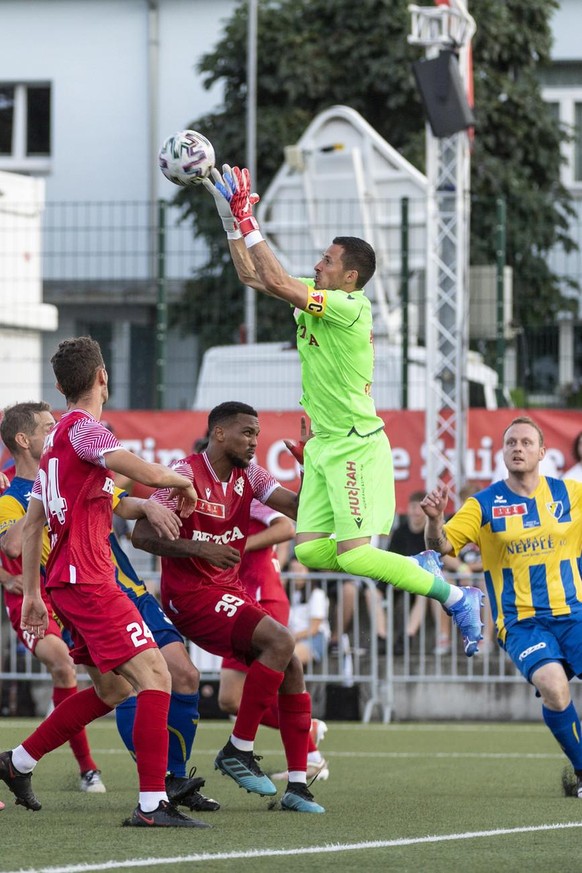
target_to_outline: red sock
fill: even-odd
[[[73,737],[69,738],[69,743],[76,759],[81,773],[91,770],[98,770],[97,765],[92,757],[86,730],[84,728]],[[52,697],[55,708],[78,691],[77,686],[64,688],[54,687]]]
[[[57,748],[76,735],[88,724],[98,718],[110,712],[111,708],[99,698],[94,688],[92,687],[72,695],[58,705],[53,711],[22,744],[26,751],[37,761],[49,752]]]
[[[309,693],[304,692],[297,694],[279,694],[279,710],[280,732],[287,759],[287,766],[289,771],[306,771],[307,766],[308,742],[311,725],[311,698]]]
[[[133,731],[133,741],[139,780],[139,788],[141,792],[152,791],[156,792],[165,791],[165,777],[167,765],[169,738],[167,720],[170,702],[170,694],[164,691],[147,689],[138,693]]]
[[[279,720],[279,712],[278,701],[276,700],[266,711],[263,716],[260,723],[261,725],[269,727],[278,731],[280,727]],[[318,751],[318,747],[314,741],[311,734],[311,730],[310,729],[308,744],[308,754],[313,752]]]
[[[318,751],[318,747],[313,738],[311,734],[311,728],[310,730],[308,740],[308,754],[313,752]]]
[[[267,709],[261,719],[260,724],[274,729],[279,731],[279,712],[277,699],[275,699]]]
[[[273,670],[256,659],[251,665],[244,683],[242,696],[233,732],[238,739],[250,741],[254,740],[260,723],[266,711],[276,695],[284,677],[284,672]]]

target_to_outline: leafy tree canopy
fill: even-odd
[[[561,292],[560,278],[551,272],[545,255],[557,243],[569,251],[574,245],[568,234],[569,195],[560,182],[560,143],[565,137],[542,100],[538,78],[540,69],[549,61],[551,45],[550,16],[559,4],[554,0],[470,0],[470,10],[478,26],[473,43],[476,131],[472,161],[472,211],[471,264],[494,263],[495,251],[496,197],[506,198],[508,221],[508,263],[514,267],[515,319],[524,326],[552,322],[557,312],[573,304]],[[410,66],[423,52],[406,41],[411,27],[407,0],[360,0],[356,7],[351,0],[259,0],[258,31],[257,144],[257,176],[254,187],[263,193],[283,161],[283,146],[297,141],[317,113],[335,104],[347,104],[359,112],[389,143],[422,170],[424,166],[424,116]],[[202,348],[233,340],[244,317],[244,297],[230,261],[224,235],[211,198],[196,189],[182,189],[177,196],[197,235],[206,239],[210,258],[187,290],[177,315],[201,335]],[[205,133],[213,142],[219,160],[241,165],[245,164],[247,25],[247,2],[239,3],[215,48],[204,56],[199,67],[206,88],[221,84],[225,98],[220,110],[192,120],[190,126]],[[281,318],[281,303],[261,297],[257,323],[258,340],[292,338],[292,322]]]

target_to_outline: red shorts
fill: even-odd
[[[11,624],[20,641],[34,654],[39,639],[27,631],[23,631],[21,627],[22,603],[23,599],[22,595],[4,591],[5,608]],[[61,637],[61,629],[54,617],[53,610],[53,606],[45,590],[41,586],[41,594],[47,608],[49,616],[49,621],[48,628],[45,632],[45,636],[50,635]]]
[[[125,663],[144,650],[157,647],[152,635],[134,603],[111,580],[93,584],[68,584],[63,587],[50,589],[50,595],[59,616],[70,633],[74,643],[71,656],[76,664],[97,667],[101,673],[106,673]]]
[[[279,584],[280,591],[273,589],[272,594],[274,598],[264,599],[262,597],[258,605],[269,615],[277,621],[287,627],[289,619],[290,609],[290,605],[283,587]],[[222,669],[229,669],[244,672],[248,672],[248,665],[234,658],[223,658]]]
[[[161,592],[164,611],[184,636],[208,652],[224,657],[233,657],[247,664],[251,663],[255,656],[251,644],[252,635],[258,623],[265,617],[266,613],[256,601],[242,588],[222,587],[218,585],[195,585],[168,598],[162,581]]]

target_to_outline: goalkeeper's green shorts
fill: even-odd
[[[300,496],[297,523],[297,533],[333,533],[339,541],[390,533],[395,511],[395,491],[391,448],[385,432],[381,430],[368,436],[330,437],[314,436],[306,442],[304,457],[304,477]]]

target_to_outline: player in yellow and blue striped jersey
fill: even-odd
[[[441,485],[429,493],[421,503],[427,516],[426,543],[443,555],[456,554],[468,543],[475,543],[480,549],[486,584],[499,643],[525,678],[535,687],[537,696],[541,697],[544,721],[569,759],[575,772],[575,780],[564,779],[564,789],[582,798],[582,749],[580,720],[570,695],[569,680],[574,676],[582,677],[582,483],[542,476],[539,469],[545,450],[543,432],[531,417],[521,416],[512,421],[503,433],[503,457],[509,476],[470,497],[445,525],[444,514],[448,499],[448,489]]]

